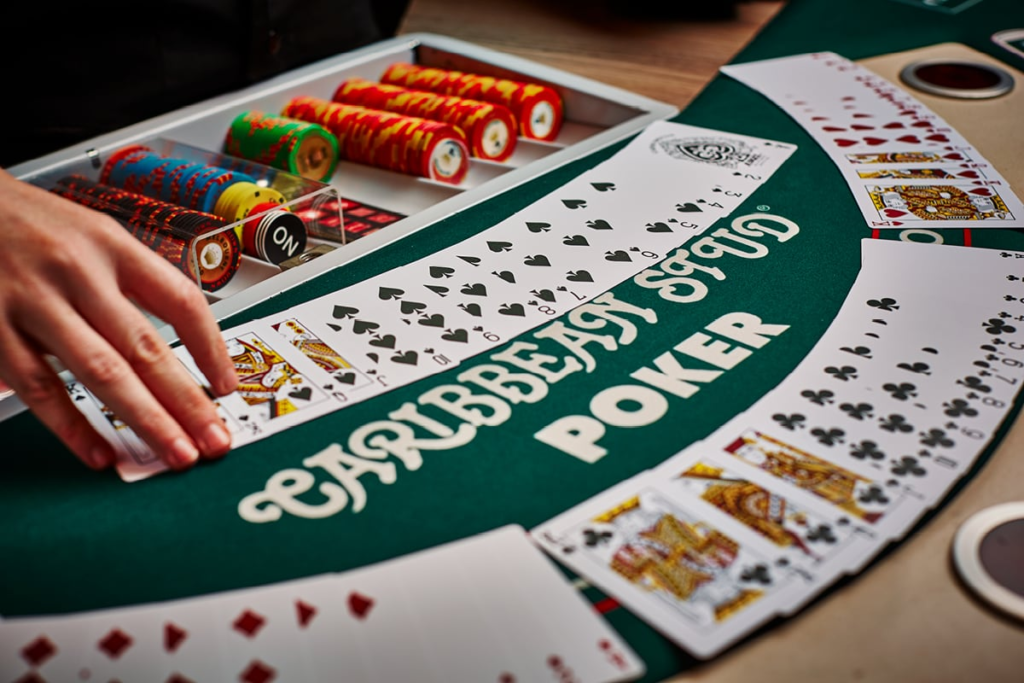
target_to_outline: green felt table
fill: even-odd
[[[530,528],[615,483],[658,464],[752,404],[785,377],[812,348],[841,305],[859,270],[859,240],[872,237],[838,171],[817,144],[789,117],[760,95],[720,75],[674,120],[797,144],[797,152],[731,218],[753,213],[772,213],[799,224],[800,234],[785,243],[769,241],[770,255],[756,260],[724,256],[717,264],[728,277],[711,283],[706,297],[690,303],[671,302],[629,280],[612,290],[616,298],[656,312],[656,324],[637,321],[637,338],[612,350],[589,344],[597,367],[567,375],[540,402],[511,405],[511,416],[502,424],[478,427],[471,441],[456,448],[422,451],[423,466],[412,472],[395,459],[396,480],[385,485],[372,473],[361,476],[366,505],[356,513],[353,503],[317,520],[285,513],[275,521],[255,523],[240,516],[239,502],[264,488],[271,477],[334,444],[345,446],[355,429],[381,419],[435,386],[460,383],[457,375],[481,363],[494,363],[489,352],[458,367],[235,450],[223,460],[125,485],[114,472],[94,473],[84,468],[28,412],[1,423],[0,494],[0,615],[60,613],[179,598],[359,567],[514,522]],[[1019,0],[983,0],[955,14],[895,0],[823,1],[793,0],[734,60],[744,61],[826,49],[856,59],[949,41],[962,42],[1020,69],[1024,62],[990,43],[997,30],[1024,26],[1024,7]],[[735,311],[751,312],[767,322],[790,325],[787,332],[690,398],[667,395],[669,410],[659,421],[637,428],[609,427],[599,443],[608,454],[591,465],[538,441],[533,434],[562,415],[588,415],[591,398],[607,387],[636,383],[629,375],[720,316]],[[613,153],[621,143],[582,158],[261,303],[221,323],[224,328],[278,312],[414,260],[485,229],[536,200]],[[605,615],[648,665],[647,680],[659,680],[696,667],[697,662],[623,608]],[[1024,236],[1015,230],[943,230],[946,243],[1024,250]],[[534,338],[534,330],[519,337],[551,355],[564,356],[568,351],[549,340]],[[460,423],[452,415],[422,410],[453,428]],[[314,489],[301,498],[311,506],[326,499]],[[309,469],[319,482],[333,481],[324,469]],[[887,231],[878,238],[898,239],[899,232]],[[589,598],[602,599],[597,589],[586,589]]]

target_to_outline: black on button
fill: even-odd
[[[920,91],[939,96],[962,99],[987,99],[1001,96],[1011,91],[1014,86],[1014,78],[1005,70],[986,63],[955,60],[945,60],[939,59],[911,63],[901,71],[900,78],[905,84]]]

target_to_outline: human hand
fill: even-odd
[[[46,355],[54,356],[173,469],[185,469],[201,457],[218,457],[230,450],[230,436],[209,397],[195,381],[139,307],[173,327],[218,396],[235,390],[238,380],[218,326],[199,287],[178,269],[142,244],[112,218],[19,180],[0,168],[0,342],[0,384],[8,384],[31,411],[86,465],[100,470],[114,463],[113,449],[74,405]]]

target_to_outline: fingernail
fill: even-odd
[[[114,459],[113,454],[108,446],[104,445],[100,445],[93,448],[88,455],[89,464],[93,469],[100,470],[104,469],[112,463]]]
[[[181,469],[187,468],[194,464],[198,459],[199,453],[196,447],[188,440],[183,438],[178,438],[172,445],[170,455],[170,464],[174,467]]]
[[[210,424],[203,430],[200,443],[203,454],[207,456],[217,456],[222,455],[230,448],[231,442],[231,438],[229,433],[223,423],[215,422]]]

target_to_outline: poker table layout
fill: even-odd
[[[579,6],[580,16],[557,13],[523,2],[504,5],[525,27],[531,18],[567,43],[584,39],[607,47],[588,56],[549,55],[557,68],[601,71],[606,81],[679,106],[673,121],[795,144],[798,150],[731,217],[757,213],[776,215],[800,225],[799,235],[759,259],[734,259],[704,299],[680,305],[628,279],[612,290],[614,297],[654,311],[658,322],[640,327],[632,343],[593,349],[594,368],[563,377],[538,403],[518,403],[502,424],[480,426],[465,444],[446,449],[422,449],[423,464],[415,472],[398,465],[393,483],[364,475],[365,500],[321,516],[288,514],[257,523],[240,515],[239,501],[266,488],[270,478],[374,422],[479,364],[491,362],[492,351],[435,375],[288,429],[182,473],[125,484],[114,472],[90,473],[27,412],[0,423],[4,445],[0,479],[0,615],[56,614],[174,599],[360,567],[512,523],[531,528],[624,479],[656,465],[749,407],[788,375],[827,329],[859,272],[861,239],[901,239],[901,231],[869,229],[831,161],[801,126],[759,93],[713,71],[725,61],[743,62],[814,51],[832,51],[861,63],[900,64],[900,53],[956,42],[1020,72],[1024,58],[995,45],[990,36],[1001,30],[1024,27],[1024,6],[1017,0],[970,0],[959,2],[793,0],[783,4],[739,3],[744,16],[770,19],[739,52],[703,66],[708,82],[677,83],[671,94],[657,88],[658,79],[672,81],[672,66],[647,53],[648,71],[613,70],[616,45],[638,41],[642,33],[616,35]],[[949,558],[952,539],[961,522],[989,505],[1020,499],[1024,472],[1024,431],[1018,423],[1019,399],[971,472],[905,536],[855,575],[844,578],[794,615],[772,622],[708,662],[690,656],[625,608],[608,609],[604,616],[646,662],[646,680],[768,680],[1017,681],[1024,666],[1021,625],[980,603],[960,582]],[[561,416],[590,414],[591,398],[608,387],[631,384],[630,374],[721,316],[736,311],[752,312],[766,322],[790,325],[786,334],[688,399],[669,395],[666,415],[640,428],[608,426],[599,443],[608,454],[590,464],[539,441],[534,434]],[[291,307],[411,262],[492,226],[607,158],[626,143],[621,140],[564,163],[378,249],[220,320],[223,329]],[[515,22],[483,21],[489,2],[468,10],[465,24],[445,26],[448,3],[412,3],[402,31],[428,30],[506,48],[543,63],[548,52],[525,38],[516,43]],[[1024,234],[1014,229],[948,229],[939,236],[946,243],[981,249],[1024,250]],[[1004,172],[1023,193],[1020,156],[1024,148],[1019,119],[1000,152],[991,141],[982,151],[1017,160]],[[699,32],[683,18],[616,26],[645,26],[652,40],[671,46],[674,28],[699,41]],[[532,330],[518,338],[552,354]],[[596,605],[607,597],[592,586],[581,590]],[[988,111],[982,103],[973,119],[981,131]],[[322,504],[311,491],[308,506]]]

